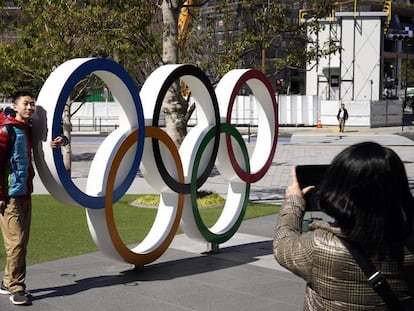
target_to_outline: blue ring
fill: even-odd
[[[134,180],[139,167],[143,152],[145,137],[145,127],[143,111],[138,89],[136,85],[132,79],[122,66],[115,62],[107,59],[96,58],[87,61],[74,70],[63,86],[58,98],[53,118],[52,133],[52,137],[56,137],[61,135],[61,128],[62,116],[65,104],[76,84],[87,75],[97,71],[106,71],[112,73],[122,80],[129,91],[133,100],[138,119],[138,137],[137,148],[131,168],[125,179],[114,191],[113,198],[113,202],[118,201],[126,192]],[[94,209],[100,209],[105,207],[105,196],[96,197],[87,195],[76,186],[66,172],[63,161],[60,148],[55,148],[53,151],[53,156],[56,169],[63,187],[73,200],[82,206]]]

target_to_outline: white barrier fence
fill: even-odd
[[[336,116],[340,105],[340,101],[321,101],[317,96],[295,95],[277,95],[279,124],[281,126],[317,126],[319,119],[322,126],[333,126],[337,125],[337,120]],[[402,102],[398,100],[385,100],[381,101],[343,101],[348,110],[349,118],[347,122],[347,126],[379,127],[384,126],[398,126],[402,124],[403,113],[402,106]],[[88,102],[79,107],[82,103],[74,103],[72,111],[78,110],[72,118],[73,132],[86,131],[110,132],[119,126],[119,119],[120,105],[114,102]],[[242,126],[257,126],[257,119],[256,98],[253,96],[238,96],[236,102],[233,107],[232,119],[231,123]],[[197,121],[197,111],[196,109],[188,124],[195,125]],[[1,104],[0,108],[11,104]],[[160,123],[162,125],[162,119]]]
[[[283,125],[290,126],[312,126],[317,125],[318,121],[318,97],[316,96],[290,95],[291,96],[283,95],[279,95],[277,99],[278,104],[279,118],[279,123],[282,127]]]

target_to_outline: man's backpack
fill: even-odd
[[[13,125],[11,124],[5,124],[5,120],[7,119],[7,112],[5,112],[4,110],[0,112],[0,130],[2,130],[4,126],[7,130],[9,139],[8,140],[8,146],[7,153],[7,157],[9,157],[11,153],[11,150],[15,142],[16,138],[16,133]]]

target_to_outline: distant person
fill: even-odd
[[[339,110],[337,114],[337,119],[339,123],[339,132],[344,132],[345,124],[345,123],[348,118],[348,113],[347,109],[346,109],[344,104],[342,103]]]
[[[34,95],[28,91],[19,91],[13,97],[12,110],[7,116],[3,126],[0,130],[0,225],[6,253],[6,264],[0,288],[0,294],[8,294],[12,303],[16,305],[26,305],[31,304],[31,297],[26,290],[25,278],[26,274],[26,257],[31,219],[31,195],[33,188],[34,171],[32,163],[31,119],[35,111],[35,102]],[[51,147],[61,147],[62,138],[58,137],[51,142]]]
[[[310,225],[311,230],[305,233],[300,232],[306,206],[304,195],[313,190],[312,186],[301,189],[296,177],[295,170],[292,170],[292,181],[286,191],[286,199],[280,210],[274,234],[273,249],[275,259],[283,266],[305,280],[306,286],[304,310],[328,311],[333,310],[414,310],[414,198],[410,191],[404,164],[395,152],[390,149],[371,142],[365,142],[348,147],[334,158],[318,190],[321,210],[333,218],[333,222],[317,221]],[[400,306],[389,308],[380,295],[374,290],[360,266],[351,253],[356,249],[362,250],[378,270],[372,279],[372,284],[384,277]],[[380,289],[387,284],[383,282]]]
[[[383,95],[383,97],[388,98],[390,97],[390,90],[388,88],[384,88]]]

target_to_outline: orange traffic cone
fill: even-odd
[[[322,128],[322,126],[320,118],[318,119],[317,128]]]

